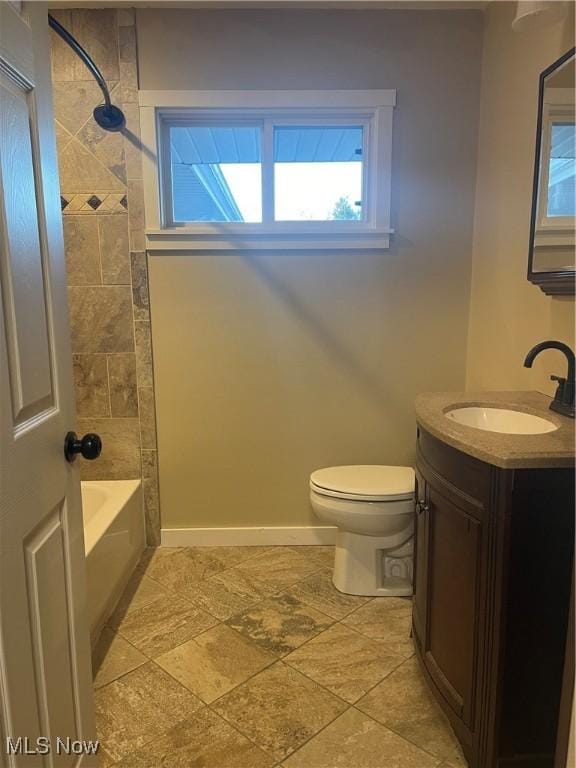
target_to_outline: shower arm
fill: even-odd
[[[87,52],[78,42],[52,15],[48,14],[49,25],[75,52],[81,59],[85,65],[89,70],[97,82],[103,94],[107,106],[111,106],[109,91],[103,76],[99,69]]]
[[[119,131],[125,126],[125,120],[122,111],[111,103],[110,94],[105,80],[100,70],[87,52],[66,28],[65,28],[49,13],[48,18],[49,25],[67,44],[78,56],[93,76],[101,90],[104,97],[104,105],[97,106],[94,112],[94,118],[99,125],[106,130],[111,131]]]

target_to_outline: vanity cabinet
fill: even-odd
[[[514,766],[553,767],[567,626],[574,536],[574,469],[502,469],[479,460],[442,442],[420,427],[418,434],[413,630],[417,651],[429,685],[451,722],[472,768]]]

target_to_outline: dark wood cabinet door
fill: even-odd
[[[427,483],[427,542],[426,627],[423,657],[427,669],[443,697],[455,713],[467,726],[472,727],[474,718],[476,641],[480,598],[482,531],[482,522],[465,510],[465,503],[459,506],[452,494],[443,493],[441,484]]]
[[[413,628],[416,643],[422,652],[426,635],[427,599],[428,567],[428,514],[426,482],[417,469],[415,493],[416,504],[414,554],[414,590],[413,613]]]
[[[420,428],[417,446],[417,504],[413,623],[417,652],[432,692],[449,718],[471,768],[494,768],[506,766],[552,768],[561,696],[562,662],[565,650],[574,544],[574,469],[498,469],[445,444]]]

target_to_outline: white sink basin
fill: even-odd
[[[445,413],[446,417],[462,425],[486,431],[510,434],[518,434],[531,435],[548,433],[558,428],[552,421],[527,413],[506,409],[486,407],[457,407]]]

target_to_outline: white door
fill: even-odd
[[[74,406],[58,176],[52,112],[47,12],[44,3],[0,1],[0,625],[0,766],[95,766],[97,758],[66,753],[67,740],[95,739],[85,592],[84,556],[78,469],[65,461],[63,450],[65,433],[74,427]],[[47,755],[23,753],[47,749],[40,737],[51,739],[51,751]]]

